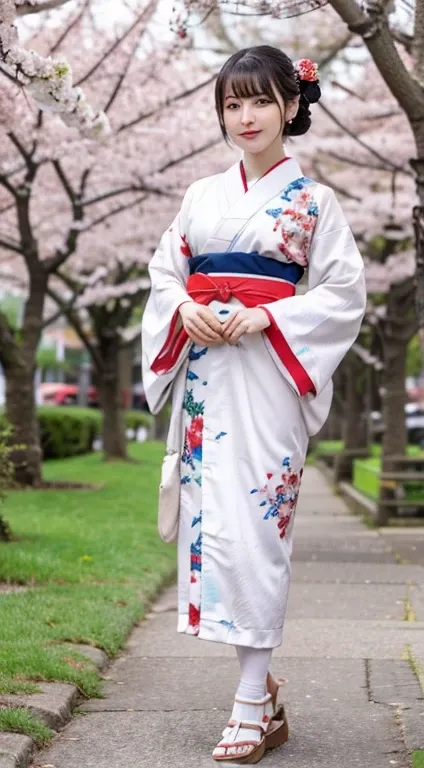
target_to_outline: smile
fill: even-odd
[[[253,138],[258,135],[261,131],[260,130],[258,131],[248,131],[241,134],[240,135],[246,138]]]

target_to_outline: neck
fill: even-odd
[[[286,157],[284,147],[281,143],[281,139],[279,138],[278,143],[274,143],[261,153],[253,154],[245,152],[243,158],[243,163],[246,175],[248,181],[262,177],[269,169]]]

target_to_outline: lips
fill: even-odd
[[[244,137],[253,137],[259,134],[262,131],[248,131],[241,134],[240,135]]]

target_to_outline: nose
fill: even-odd
[[[255,121],[254,113],[250,104],[245,102],[242,107],[241,123],[246,126],[250,125]]]

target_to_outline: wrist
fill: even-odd
[[[262,306],[261,306],[257,308],[263,311],[262,312],[265,317],[266,325],[263,327],[265,328],[270,326],[271,324],[271,320],[270,315],[267,309]]]
[[[191,299],[187,299],[187,300],[181,303],[178,307],[178,313],[179,313],[181,317],[183,317],[183,313],[182,308],[186,305],[190,303],[192,303],[192,301]]]

